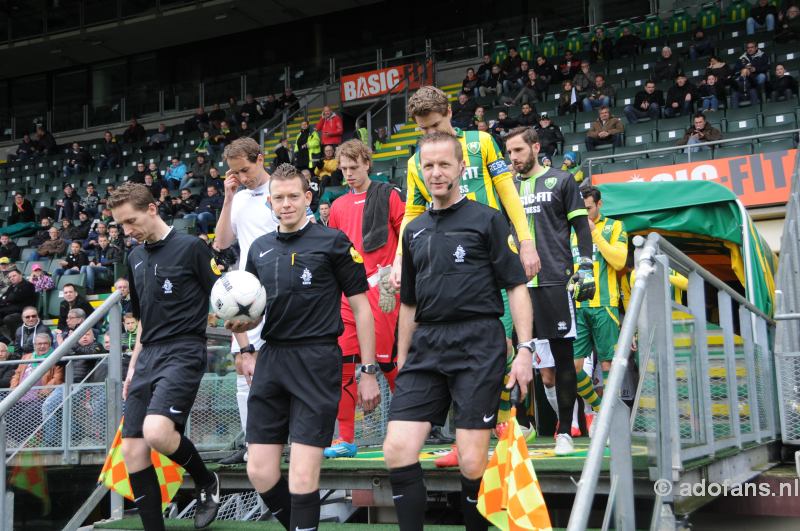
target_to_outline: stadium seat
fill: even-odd
[[[30,275],[32,271],[33,264],[39,264],[44,271],[48,271],[51,263],[51,259],[45,259],[47,260],[29,261],[26,262],[25,267],[22,274],[26,277]]]
[[[636,33],[637,29],[635,25],[628,19],[624,19],[620,20],[618,26],[610,31],[614,39],[617,39],[623,35],[623,29],[627,28],[634,34]]]
[[[579,54],[583,51],[584,45],[583,36],[580,31],[576,30],[571,30],[567,35],[565,39],[562,44],[565,51],[568,50],[575,54]]]
[[[518,43],[518,51],[521,59],[530,63],[534,60],[535,49],[529,37],[525,36],[521,37]]]
[[[703,149],[696,152],[688,153],[684,150],[675,155],[674,163],[679,164],[689,162],[693,162],[711,160],[714,158],[712,149]]]
[[[674,154],[670,152],[656,153],[650,153],[646,159],[639,159],[637,163],[638,168],[642,169],[670,165],[674,163]]]
[[[628,135],[653,134],[658,130],[658,128],[655,121],[648,121],[643,123],[631,124],[625,124],[625,134]]]
[[[619,75],[629,73],[632,69],[631,59],[614,59],[608,62],[608,68],[607,72],[609,76],[614,75]]]
[[[59,278],[56,286],[58,290],[60,295],[61,290],[63,290],[64,285],[69,284],[73,284],[78,288],[78,292],[85,295],[85,287],[86,283],[85,274],[69,274],[67,275],[63,275]]]
[[[717,159],[749,155],[752,154],[752,146],[749,144],[739,144],[741,145],[727,146],[723,145],[715,148],[714,153],[714,158]]]
[[[656,15],[648,15],[639,27],[640,38],[646,41],[660,39],[662,32],[662,20]]]
[[[743,0],[734,0],[728,7],[726,11],[726,18],[725,23],[727,24],[740,23],[745,21],[749,15],[750,5],[749,3]]]
[[[178,218],[173,220],[172,225],[176,232],[180,232],[188,234],[195,234],[196,231],[195,228],[196,223],[194,219]]]
[[[564,147],[563,149],[564,153],[571,152],[586,152],[585,141],[586,136],[585,133],[572,133],[570,134],[564,134]]]
[[[691,18],[688,14],[685,9],[675,9],[672,14],[668,22],[668,30],[671,35],[686,33],[691,29]]]
[[[643,150],[649,143],[653,142],[653,134],[651,133],[642,132],[637,134],[625,134],[625,146],[638,146]]]
[[[659,121],[657,130],[658,138],[658,142],[669,142],[674,144],[678,140],[683,137],[689,125],[688,123],[688,119],[684,117],[680,117],[672,119]]]
[[[633,104],[636,94],[642,89],[639,87],[630,87],[624,88],[616,92],[615,96],[615,100],[616,106],[622,107],[626,105]]]
[[[647,148],[644,146],[638,145],[636,146],[626,146],[614,148],[614,155],[613,162],[617,163],[624,162],[635,161],[646,158],[646,154],[640,152]],[[640,153],[638,154],[630,154],[632,153]]]
[[[21,250],[20,257],[20,261],[25,261],[25,262],[29,261],[36,252],[36,248],[24,248]]]
[[[632,160],[631,161],[615,163],[603,163],[599,165],[599,169],[594,171],[593,173],[610,173],[614,172],[623,171],[633,170],[637,169],[636,161]]]
[[[544,57],[548,58],[556,58],[559,54],[559,46],[554,33],[547,33],[540,44],[540,52]]]
[[[778,138],[773,140],[763,139],[755,146],[755,153],[762,153],[787,150],[796,148],[797,147],[794,141],[790,138]]]
[[[719,7],[714,3],[707,3],[702,5],[697,17],[697,21],[698,27],[707,30],[715,27],[719,25],[721,20],[721,13]]]
[[[576,113],[575,120],[575,133],[584,133],[590,129],[593,122],[597,120],[599,114],[595,111],[588,112],[582,112]]]
[[[757,134],[758,124],[758,119],[756,115],[751,117],[742,117],[734,119],[726,119],[726,132],[728,138],[738,136],[747,136]]]

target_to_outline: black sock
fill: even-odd
[[[181,439],[178,447],[173,454],[166,456],[171,460],[185,469],[192,477],[196,486],[200,488],[210,485],[215,479],[212,473],[208,470],[192,442],[184,435],[181,435]]]
[[[152,465],[143,470],[129,474],[130,482],[134,498],[134,502],[137,507],[145,531],[161,531],[165,529],[162,511],[161,491],[155,470]]]
[[[550,344],[555,363],[557,402],[559,410],[559,434],[571,434],[571,421],[575,402],[577,395],[577,377],[573,357],[573,345],[571,340],[551,339]]]
[[[288,530],[290,529],[291,499],[287,482],[282,476],[277,483],[269,490],[263,493],[258,493],[272,515]]]
[[[291,494],[291,504],[290,529],[316,530],[319,524],[320,514],[320,502],[319,491],[317,490],[306,494]]]
[[[389,477],[392,489],[393,499],[397,514],[400,531],[419,531],[423,530],[427,493],[423,478],[422,466],[418,462],[411,465],[389,470]]]
[[[478,495],[481,483],[481,479],[469,479],[461,474],[461,500],[464,524],[467,531],[487,531],[489,522],[478,512],[477,505]]]

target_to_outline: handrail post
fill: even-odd
[[[12,527],[7,525],[7,515],[13,512],[13,505],[8,507],[6,497],[6,457],[7,429],[5,415],[0,414],[0,458],[3,462],[0,462],[0,531],[12,531]]]
[[[71,457],[70,446],[72,429],[72,385],[74,374],[74,369],[73,362],[69,361],[66,365],[64,373],[64,382],[61,386],[62,392],[62,462],[66,464],[70,463]],[[54,421],[58,418],[55,414],[49,421]],[[51,392],[55,392],[55,388]]]
[[[109,449],[121,418],[121,387],[122,375],[121,330],[122,326],[121,319],[121,305],[117,304],[109,310],[109,332],[111,348],[107,359],[108,367],[106,382],[106,436],[105,447]],[[122,519],[124,507],[122,497],[113,490],[110,494],[110,515],[112,519]]]

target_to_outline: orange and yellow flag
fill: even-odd
[[[495,526],[503,531],[531,530],[536,531],[551,531],[551,525],[549,516],[528,450],[527,443],[516,420],[516,410],[512,407],[507,427],[501,436],[484,474],[480,488],[477,507],[480,513]]]
[[[134,499],[127,469],[124,463],[121,446],[121,435],[124,417],[121,421],[99,477],[98,482],[103,484],[110,489],[130,500]],[[162,508],[166,508],[179,489],[183,481],[184,469],[163,455],[151,449],[151,459],[156,472],[161,490]]]
[[[51,509],[51,505],[45,468],[41,464],[40,459],[40,455],[30,452],[23,452],[19,454],[19,462],[12,470],[8,481],[10,485],[28,492],[42,501],[42,513],[44,517],[49,514]]]

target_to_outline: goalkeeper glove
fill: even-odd
[[[391,283],[390,278],[391,268],[385,268],[380,273],[380,279],[378,283],[379,293],[379,308],[385,313],[390,313],[395,310],[396,302],[396,292]]]
[[[579,302],[590,300],[595,295],[595,280],[593,274],[593,260],[584,256],[579,259],[579,266],[577,271],[571,278],[569,282],[568,288],[572,293],[574,299]]]

